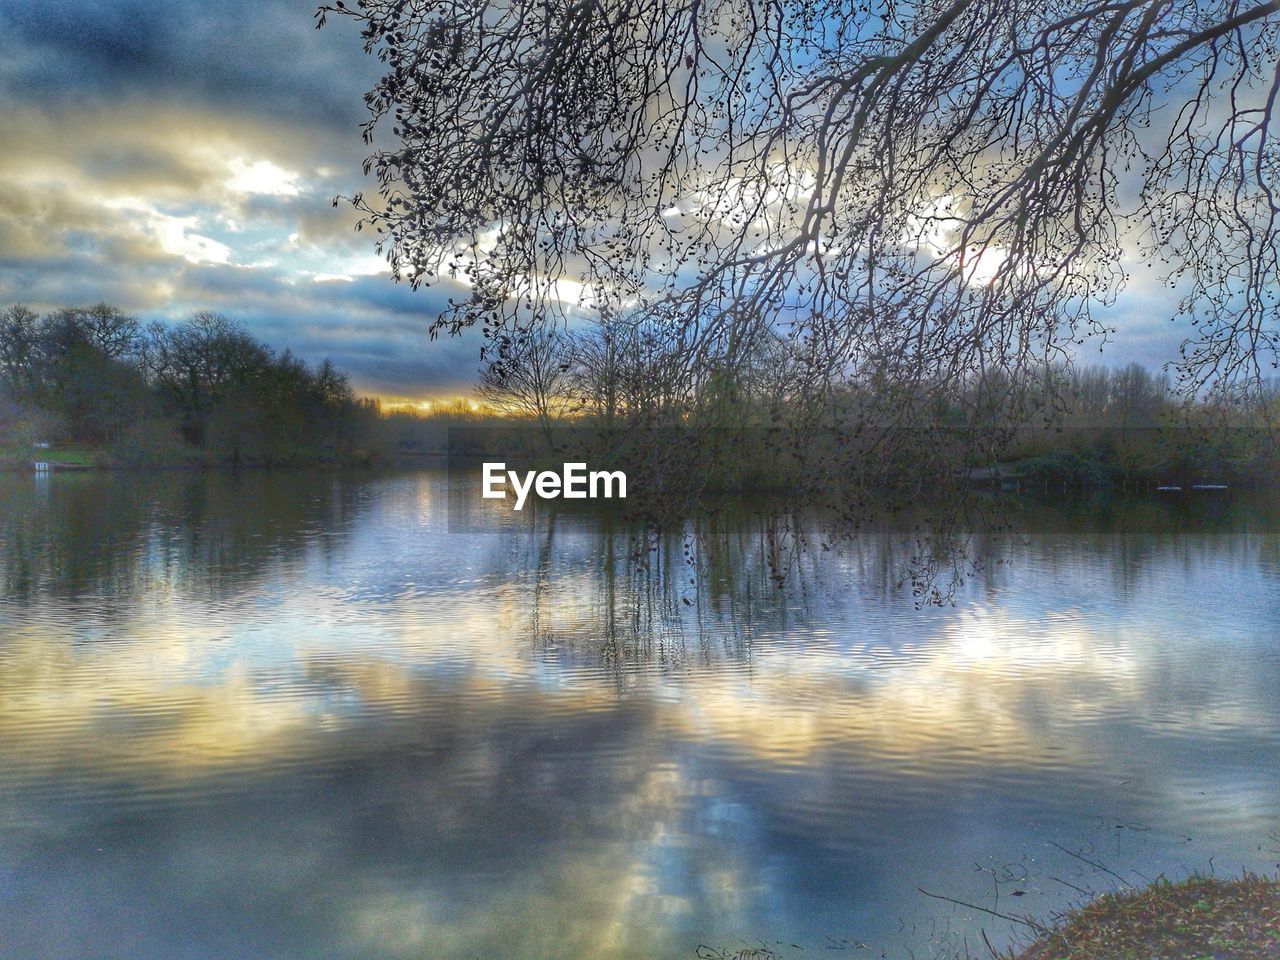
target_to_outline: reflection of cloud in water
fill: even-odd
[[[68,551],[87,524],[117,546],[71,566],[33,558],[0,530],[0,567],[28,587],[0,604],[0,877],[24,879],[0,885],[0,947],[30,957],[76,955],[106,937],[130,957],[170,956],[171,931],[200,917],[199,955],[610,957],[684,955],[700,938],[837,933],[890,936],[924,879],[963,895],[975,860],[1080,836],[1083,822],[1153,824],[1146,868],[1249,849],[1245,828],[1276,819],[1280,670],[1265,624],[1276,609],[1274,543],[1200,540],[1073,543],[1046,539],[1013,549],[949,609],[919,611],[884,586],[884,549],[870,541],[811,562],[781,591],[772,586],[751,530],[692,568],[666,547],[641,568],[627,562],[626,536],[533,527],[465,538],[441,532],[443,502],[420,477],[347,483],[298,477],[269,491],[270,515],[230,518],[238,488],[210,478],[103,513],[91,488],[47,508],[19,503],[24,541]],[[1197,847],[1167,838],[1194,825]],[[61,940],[42,939],[56,909]]]
[[[257,627],[229,634],[215,625],[199,626],[199,611],[184,605],[137,626],[140,639],[70,646],[50,630],[20,631],[6,644],[0,687],[0,736],[39,766],[73,762],[79,750],[97,769],[141,765],[180,774],[231,763],[269,764],[275,755],[289,756],[312,733],[423,715],[443,695],[482,708],[530,690],[540,714],[576,715],[607,708],[618,698],[610,673],[598,671],[551,679],[512,639],[528,628],[528,609],[503,587],[486,603],[462,604],[446,623],[422,622],[411,615],[418,601],[398,601],[352,623],[342,603],[308,596],[272,607],[272,642],[256,637]],[[731,742],[761,760],[792,765],[849,742],[870,755],[932,757],[941,762],[956,753],[1005,765],[1040,761],[1049,738],[1079,760],[1093,762],[1098,754],[1087,725],[1103,713],[1142,721],[1151,693],[1132,650],[1144,640],[1105,644],[1081,627],[1065,623],[1047,633],[990,609],[958,610],[940,623],[939,633],[906,654],[882,660],[873,647],[860,653],[821,642],[771,646],[767,639],[756,642],[753,670],[741,671],[687,661],[678,677],[655,678],[668,724],[687,737]],[[1243,705],[1226,703],[1208,715],[1189,715],[1183,722],[1216,726],[1249,724]],[[1034,704],[1052,704],[1053,733]],[[115,731],[104,742],[97,727]]]
[[[724,917],[736,889],[731,858],[719,865],[719,896],[700,889],[684,894],[659,877],[672,845],[677,806],[688,793],[677,770],[664,762],[654,717],[644,705],[602,701],[592,710],[534,688],[498,690],[490,681],[408,679],[402,666],[357,664],[302,681],[341,688],[366,699],[363,722],[329,728],[323,715],[310,725],[294,711],[268,709],[232,694],[242,688],[235,678],[206,700],[186,697],[161,728],[130,729],[111,702],[76,730],[84,749],[68,757],[67,743],[38,745],[59,751],[39,777],[32,770],[5,818],[10,856],[38,851],[51,870],[11,896],[9,944],[37,943],[43,907],[64,869],[80,878],[80,896],[110,882],[106,874],[129,862],[146,861],[146,871],[129,882],[136,895],[159,898],[158,918],[137,918],[133,937],[156,934],[176,893],[202,911],[233,911],[239,896],[225,888],[228,870],[254,886],[253,917],[260,921],[279,911],[285,925],[300,921],[298,905],[320,900],[329,906],[292,933],[315,945],[341,944],[339,955],[419,956],[428,948],[447,955],[562,956],[643,956],[666,920],[700,909]],[[83,773],[108,779],[88,807],[74,797],[46,800],[54,784]],[[196,789],[165,788],[180,763],[180,773],[206,778]],[[94,756],[93,744],[109,743],[117,735],[132,749]],[[147,809],[145,835],[125,826],[141,805]],[[84,918],[86,928],[98,937],[101,920]],[[0,736],[14,742],[8,716]],[[409,714],[406,700],[426,705]],[[64,955],[82,955],[84,943]]]

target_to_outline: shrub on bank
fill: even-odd
[[[1062,917],[1050,933],[1015,955],[1015,960],[1277,960],[1280,956],[1280,880],[1245,873],[1240,879],[1225,880],[1197,875],[1179,882],[1160,880],[1139,890],[1105,894]]]

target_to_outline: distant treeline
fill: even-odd
[[[1197,482],[1274,483],[1280,470],[1274,428],[1280,416],[1278,383],[1252,383],[1248,392],[1199,393],[1135,364],[1120,369],[1030,361],[1013,368],[970,370],[958,362],[945,378],[921,379],[916,357],[872,352],[857,373],[836,365],[822,342],[771,335],[734,345],[731,357],[696,342],[677,342],[652,319],[613,318],[570,331],[540,328],[500,336],[490,345],[478,392],[491,406],[520,413],[543,434],[552,461],[576,450],[641,475],[634,487],[699,494],[705,491],[779,491],[797,501],[824,499],[846,503],[864,492],[897,491],[905,500],[979,480],[1027,484],[1146,486]]]
[[[355,395],[346,377],[326,361],[314,368],[287,351],[277,352],[250,335],[240,324],[212,312],[200,312],[177,324],[143,324],[106,303],[39,314],[21,305],[0,311],[0,452],[7,461],[30,460],[32,443],[72,444],[92,451],[92,461],[104,465],[146,466],[212,463],[274,465],[364,461],[374,456],[382,427],[377,403]]]
[[[698,496],[705,491],[773,491],[799,500],[891,488],[909,498],[948,483],[996,478],[1021,483],[1142,486],[1200,482],[1274,484],[1280,467],[1273,426],[1280,414],[1280,394],[1273,385],[1249,396],[1185,395],[1165,376],[1139,367],[1037,366],[1018,371],[965,372],[948,383],[920,383],[890,361],[858,380],[816,367],[817,352],[778,341],[752,346],[753,362],[733,371],[686,355],[643,326],[603,325],[500,343],[479,379],[480,409],[464,402],[423,412],[383,412],[376,401],[355,396],[346,376],[326,361],[316,367],[261,343],[231,319],[202,311],[177,324],[142,324],[112,306],[102,304],[38,314],[19,305],[0,312],[0,455],[11,462],[32,460],[32,443],[76,444],[104,464],[132,466],[214,463],[257,465],[360,463],[449,450],[450,428],[466,427],[470,450],[552,462],[587,457],[596,465],[635,471],[630,488]]]

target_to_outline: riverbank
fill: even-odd
[[[371,467],[386,462],[386,456],[358,450],[346,457],[328,456],[299,456],[266,461],[246,460],[236,461],[192,448],[161,458],[138,460],[128,460],[115,456],[106,448],[83,445],[60,445],[56,447],[35,448],[0,446],[0,472],[32,473],[43,470],[53,472],[84,471],[159,471],[258,468],[297,468]]]
[[[1050,932],[1025,949],[1012,955],[1013,960],[1188,960],[1277,960],[1280,956],[1280,880],[1247,874],[1231,881],[1197,875],[1178,882],[1160,880],[1142,889],[1106,894],[1063,916]]]

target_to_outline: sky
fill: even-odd
[[[328,358],[349,374],[357,390],[391,401],[438,399],[468,394],[479,367],[479,335],[429,340],[427,329],[448,298],[466,291],[448,282],[418,292],[394,281],[367,234],[354,232],[355,213],[332,198],[371,186],[361,175],[363,94],[378,77],[378,63],[362,51],[356,26],[340,17],[318,32],[314,27],[315,0],[40,0],[0,0],[0,307],[22,302],[38,310],[108,301],[146,320],[180,318],[196,309],[212,309],[239,320],[264,341],[314,362]],[[1120,332],[1102,356],[1095,344],[1081,355],[1115,365],[1135,360],[1154,367],[1174,357],[1183,332],[1170,328],[1171,297],[1156,277],[1139,269],[1108,319]]]
[[[178,319],[196,309],[214,309],[243,322],[256,337],[315,362],[328,357],[350,374],[356,389],[394,401],[468,394],[479,364],[479,338],[431,341],[426,329],[449,295],[463,292],[446,284],[418,292],[392,280],[369,235],[354,232],[355,214],[332,198],[361,189],[363,94],[377,78],[377,62],[362,52],[357,29],[341,18],[320,32],[314,28],[312,0],[221,0],[217,3],[143,0],[0,0],[0,307],[22,302],[38,309],[107,301],[145,319]]]

